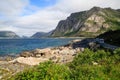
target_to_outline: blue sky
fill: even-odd
[[[102,7],[102,8],[106,7],[110,7],[116,9],[120,9],[120,0],[0,0],[0,31],[13,31],[17,33],[17,34],[21,36],[23,35],[30,36],[35,33],[38,32],[48,32],[56,28],[57,25],[60,20],[63,20],[67,18],[71,13],[78,12],[86,10],[88,10],[93,7],[96,6]]]
[[[32,5],[36,5],[38,7],[46,7],[54,5],[56,2],[56,0],[30,0],[30,4]]]

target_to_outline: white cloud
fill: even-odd
[[[94,6],[105,7],[120,8],[120,4],[119,6],[120,0],[59,0],[57,5],[54,7],[53,8],[57,10],[59,10],[70,13],[73,12],[87,10],[93,7]]]
[[[16,32],[20,35],[27,35],[29,36],[38,31],[49,31],[55,28],[56,27],[59,20],[64,19],[71,13],[80,11],[87,10],[93,7],[94,6],[107,7],[111,7],[117,9],[115,8],[120,8],[120,4],[119,6],[120,0],[58,0],[56,4],[55,5],[40,9],[34,5],[30,5],[28,0],[8,0],[8,2],[4,2],[7,0],[3,0],[1,1],[0,2],[0,14],[3,14],[8,16],[12,16],[12,18],[1,20],[0,18],[0,24],[5,26],[4,27],[4,28],[0,26],[0,30],[11,30]],[[26,14],[28,15],[18,16],[21,14]],[[6,5],[2,5],[2,3],[6,4],[7,7],[4,6]],[[30,9],[26,9],[27,6]],[[33,13],[32,11],[33,9]],[[1,17],[3,17],[2,15]],[[26,13],[23,13],[24,12]]]
[[[18,28],[8,25],[0,25],[0,31],[4,31],[2,30],[7,31],[12,31],[17,32],[18,30]]]
[[[17,18],[13,23],[15,23],[13,25],[22,29],[22,31],[28,32],[29,34],[30,35],[36,32],[42,31],[47,32],[54,29],[59,21],[60,20],[64,18],[66,18],[67,15],[69,15],[63,12],[55,11],[41,10],[43,11],[39,11],[34,14],[35,15],[30,15]]]
[[[27,0],[0,0],[0,14],[4,16],[11,17],[12,16],[13,17],[19,15],[23,12],[25,8],[29,3],[29,1]]]

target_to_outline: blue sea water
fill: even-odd
[[[0,56],[9,55],[13,55],[18,54],[23,51],[36,49],[37,48],[41,48],[54,47],[64,45],[70,43],[68,42],[74,39],[71,38],[44,38],[40,39],[0,39]]]

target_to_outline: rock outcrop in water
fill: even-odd
[[[78,13],[73,13],[65,20],[60,21],[57,26],[55,30],[53,32],[52,36],[56,37],[65,36],[85,36],[89,37],[92,36],[96,36],[108,30],[113,30],[120,29],[120,12],[119,10],[115,10],[110,8],[103,8],[97,7],[93,7],[93,8],[87,11],[77,12]]]
[[[0,38],[19,38],[19,36],[15,33],[11,31],[0,31]]]

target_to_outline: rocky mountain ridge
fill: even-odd
[[[30,37],[33,38],[41,38],[50,37],[50,35],[51,35],[53,31],[49,31],[51,32],[37,32]]]
[[[47,36],[46,35],[46,33],[44,32],[37,32],[30,37],[32,38],[39,38]]]
[[[52,36],[57,37],[66,36],[70,37],[68,36],[90,36],[88,37],[92,36],[96,36],[100,34],[109,30],[113,30],[120,29],[119,25],[120,26],[119,22],[120,24],[120,14],[119,10],[120,9],[116,10],[110,8],[106,8],[94,7],[93,8],[87,11],[77,12],[78,13],[73,13],[65,20],[61,20],[58,24],[55,30],[53,31]]]

